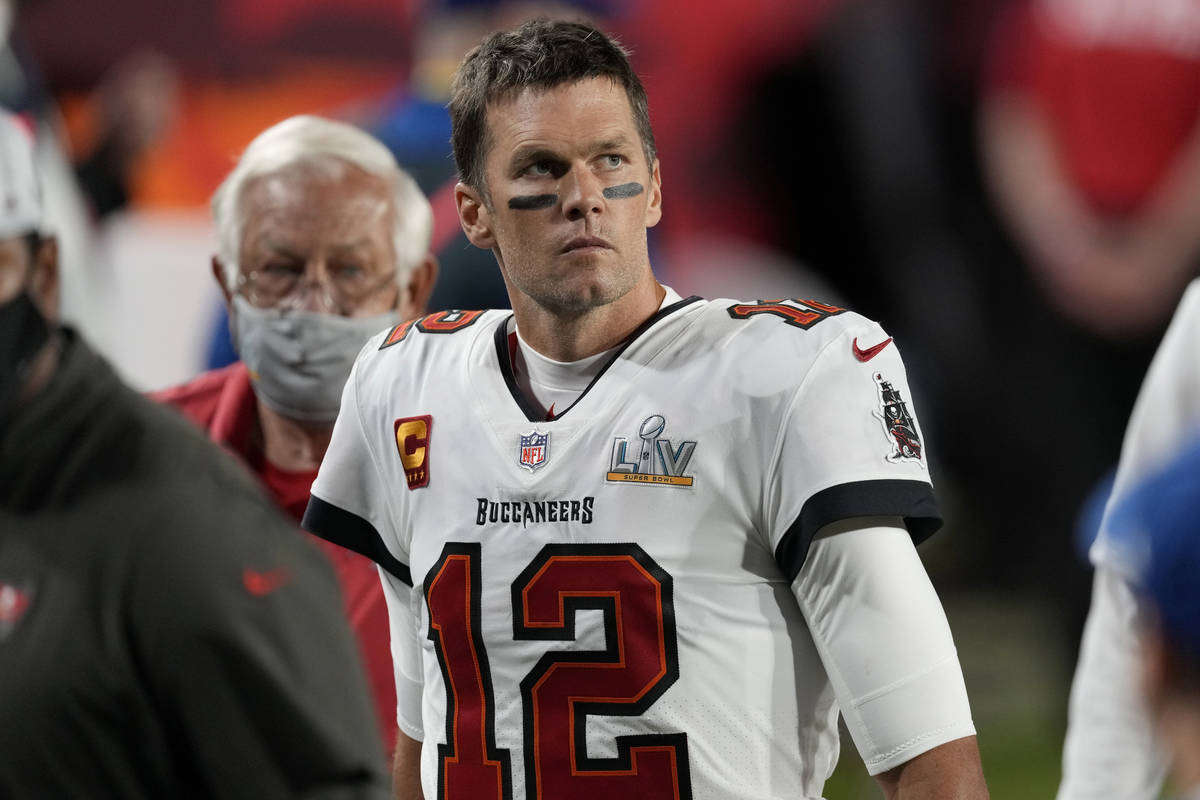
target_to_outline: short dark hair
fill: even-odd
[[[561,84],[605,76],[625,89],[648,163],[653,163],[656,152],[645,89],[629,63],[628,52],[619,42],[586,23],[537,18],[526,22],[512,30],[493,33],[467,55],[455,75],[449,107],[452,123],[452,146],[461,181],[487,194],[483,163],[490,144],[486,115],[489,105],[513,97],[526,88],[550,89]]]

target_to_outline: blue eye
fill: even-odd
[[[610,154],[604,157],[606,166],[616,169],[626,163],[624,157],[620,155]]]

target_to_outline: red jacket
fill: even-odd
[[[304,512],[317,471],[290,472],[279,469],[266,460],[262,452],[257,414],[257,403],[246,366],[238,361],[230,366],[202,374],[189,383],[152,394],[152,399],[174,406],[205,431],[211,440],[234,454],[255,473],[278,506],[298,524]],[[342,589],[345,615],[357,639],[374,700],[386,752],[390,755],[394,749],[396,733],[396,699],[387,611],[381,584],[374,563],[362,556],[316,537],[310,537],[325,554],[333,566]]]

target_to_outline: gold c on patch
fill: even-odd
[[[408,488],[412,490],[427,486],[429,482],[429,445],[432,423],[431,414],[397,419],[394,424],[395,438],[399,454],[404,470]]]

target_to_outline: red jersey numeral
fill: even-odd
[[[459,310],[441,311],[422,317],[417,323],[418,329],[424,333],[452,333],[474,324],[485,312],[480,310],[465,311]]]
[[[405,339],[414,324],[415,320],[409,320],[393,327],[378,349],[381,350],[399,343]]]
[[[739,304],[728,307],[727,311],[733,319],[746,319],[757,314],[769,314],[782,318],[787,324],[806,329],[811,327],[827,317],[842,313],[845,309],[811,300],[801,300],[760,300],[753,304]]]
[[[606,650],[555,650],[545,653],[521,683],[524,717],[525,785],[526,797],[604,800],[628,796],[650,800],[691,800],[686,733],[617,736],[617,758],[588,758],[586,743],[587,716],[638,716],[645,713],[679,677],[671,578],[636,544],[591,545],[547,544],[512,585],[513,633],[516,640],[574,641],[575,612],[584,608],[601,610],[606,630]],[[494,702],[486,654],[480,632],[480,545],[449,543],[424,583],[431,620],[429,634],[437,652],[447,692],[446,744],[439,746],[439,800],[506,800],[512,796],[508,751],[496,748]]]
[[[441,558],[431,570],[425,581],[425,596],[430,618],[428,636],[434,643],[447,693],[446,708],[446,743],[438,746],[438,797],[457,800],[508,800],[511,796],[509,753],[496,747],[494,701],[486,652],[481,633],[479,544],[446,544]]]
[[[513,585],[514,638],[573,641],[575,614],[580,609],[601,609],[605,625],[607,649],[598,651],[552,651],[545,654],[521,683],[525,715],[526,792],[531,797],[607,800],[617,797],[675,800],[690,796],[686,734],[618,736],[616,758],[588,758],[586,744],[586,727],[588,714],[634,716],[644,714],[679,677],[671,578],[637,545],[592,545],[548,544]]]

